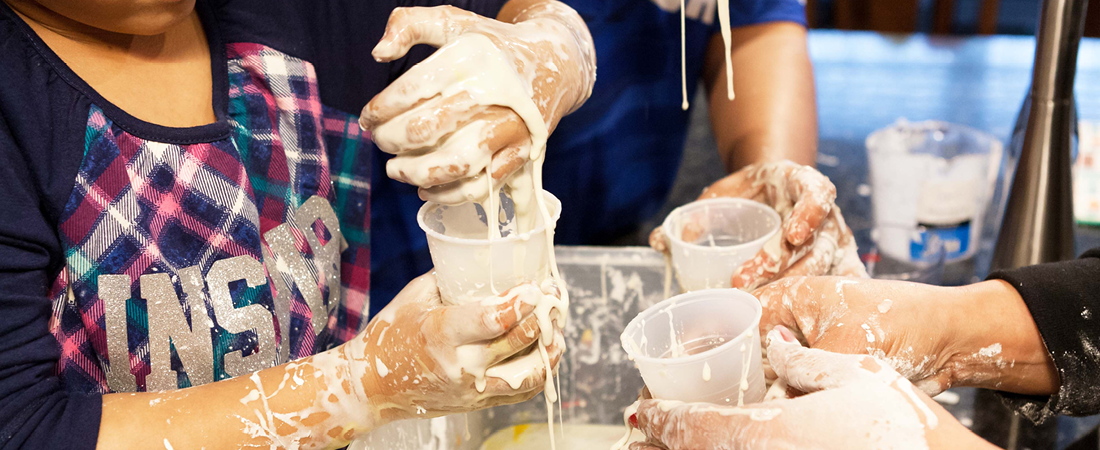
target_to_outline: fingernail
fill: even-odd
[[[788,342],[794,343],[798,342],[796,336],[786,327],[782,325],[779,325],[775,327],[779,332],[783,339]]]
[[[636,428],[638,427],[637,414],[632,414],[629,418],[628,420],[630,424],[630,426]]]

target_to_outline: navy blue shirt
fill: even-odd
[[[681,159],[689,113],[681,110],[680,16],[678,0],[562,0],[581,14],[593,35],[597,56],[597,79],[591,98],[577,111],[563,119],[549,139],[543,185],[563,202],[563,214],[557,225],[556,243],[567,245],[598,245],[630,232],[660,209],[669,193]],[[372,312],[376,311],[414,277],[429,271],[432,265],[424,234],[418,227],[415,216],[421,204],[415,189],[380,175],[373,178],[372,230],[380,237],[372,246]],[[685,0],[688,97],[692,98],[702,71],[705,51],[713,35],[719,32],[715,0]],[[798,0],[730,0],[731,27],[784,20],[805,25],[804,7]],[[389,156],[379,153],[373,173],[384,174],[384,165]]]
[[[199,0],[197,7],[210,47],[215,123],[177,129],[141,121],[101,96],[64,63],[6,4],[0,6],[0,448],[95,448],[100,424],[102,395],[113,392],[171,390],[234,377],[318,352],[350,339],[367,324],[370,247],[370,161],[373,147],[358,127],[358,112],[375,94],[431,50],[419,47],[410,57],[385,65],[369,57],[394,7],[448,3],[493,17],[505,0]]]

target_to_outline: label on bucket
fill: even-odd
[[[910,240],[910,258],[915,261],[926,260],[935,256],[933,250],[927,244],[933,235],[942,243],[946,261],[962,257],[967,253],[969,247],[971,223],[968,221],[960,224],[949,226],[932,226],[925,224],[920,225],[926,228]]]

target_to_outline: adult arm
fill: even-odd
[[[763,332],[779,324],[797,331],[810,346],[831,351],[872,354],[891,364],[924,391],[932,395],[953,386],[981,387],[1000,391],[1020,412],[1035,421],[1043,421],[1057,414],[1082,415],[1100,413],[1100,399],[1097,394],[1100,369],[1100,335],[1094,322],[1096,309],[1100,307],[1100,250],[1094,249],[1079,259],[996,272],[987,281],[963,287],[939,287],[906,282],[818,277],[785,279],[755,291],[764,306]]]
[[[750,164],[788,160],[807,165],[814,165],[817,146],[817,117],[813,74],[807,47],[807,29],[800,24],[791,22],[770,22],[731,29],[732,44],[731,49],[735,98],[732,102],[727,99],[724,46],[720,35],[716,32],[709,43],[704,65],[704,82],[707,86],[710,118],[719,153],[728,171],[732,173]]]

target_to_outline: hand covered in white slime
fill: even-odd
[[[804,343],[811,347],[835,352],[872,355],[891,366],[930,396],[954,386],[982,387],[1026,394],[1048,394],[1056,391],[1059,380],[1026,305],[1006,282],[993,280],[962,287],[941,287],[910,282],[832,277],[789,277],[760,288],[753,293],[760,300],[763,312],[760,324],[762,336],[779,325],[789,329]],[[994,322],[982,317],[996,317]]]
[[[866,271],[859,259],[855,241],[835,202],[836,188],[830,180],[812,167],[800,165],[790,161],[780,161],[750,165],[708,187],[699,198],[735,197],[751,199],[766,204],[776,210],[782,219],[780,230],[756,256],[731,275],[731,287],[750,290],[785,276],[816,275],[832,275],[867,277]],[[650,246],[659,251],[668,252],[668,245],[660,227],[650,234]],[[691,242],[690,229],[685,225],[684,240]]]
[[[432,56],[419,63],[381,92],[364,108],[359,122],[383,151],[397,156],[387,163],[387,176],[419,187],[422,199],[448,204],[483,200],[490,190],[484,175],[488,169],[496,185],[539,156],[547,133],[555,127],[561,117],[578,108],[589,96],[595,80],[595,51],[587,28],[577,12],[559,2],[512,2],[500,15],[515,23],[500,22],[449,6],[398,8],[391,14],[385,35],[373,51],[374,58],[382,62],[398,59],[417,43],[440,47]]]
[[[528,400],[543,389],[547,363],[557,365],[565,345],[559,325],[549,325],[545,337],[534,313],[535,305],[558,292],[545,293],[533,284],[520,285],[492,298],[457,306],[443,306],[432,274],[415,279],[355,338],[333,349],[243,376],[174,391],[108,394],[103,399],[104,418],[110,429],[130,429],[136,421],[145,433],[100,434],[100,448],[175,448],[267,448],[306,449],[338,448],[388,422],[414,417],[431,417]],[[547,359],[534,343],[546,344]]]
[[[703,449],[732,450],[768,448],[815,449],[882,449],[915,450],[957,448],[993,448],[959,423],[944,409],[884,363],[870,356],[845,355],[801,347],[787,330],[780,328],[768,334],[768,355],[777,374],[791,388],[807,394],[793,399],[777,400],[739,407],[723,407],[706,404],[691,404],[662,400],[642,400],[632,421],[648,438],[648,443],[633,443],[631,449],[650,449],[665,448],[673,450]]]
[[[517,403],[532,398],[542,390],[547,372],[535,343],[544,337],[551,366],[556,366],[564,350],[564,339],[560,328],[555,327],[552,336],[542,337],[534,310],[541,296],[550,296],[532,283],[520,285],[493,297],[477,302],[451,306],[443,306],[433,275],[429,274],[415,279],[369,324],[366,331],[345,347],[352,373],[362,377],[363,384],[375,386],[370,400],[385,421],[416,417],[430,417],[471,411],[497,405]]]

